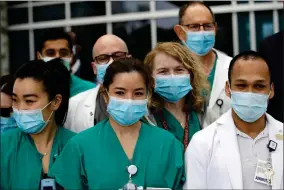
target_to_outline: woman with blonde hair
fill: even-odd
[[[153,95],[151,99],[151,110],[158,126],[173,133],[177,139],[184,143],[184,150],[185,150],[192,136],[202,128],[203,118],[205,112],[204,108],[206,107],[205,102],[209,86],[206,76],[203,74],[201,66],[194,58],[187,48],[176,42],[165,42],[157,45],[146,57],[144,63],[150,66],[155,83],[153,86]]]

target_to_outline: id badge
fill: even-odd
[[[41,182],[41,190],[56,190],[56,183],[54,179],[48,178],[46,179],[42,179]]]
[[[272,183],[273,176],[273,172],[272,168],[267,168],[268,161],[260,160],[258,160],[256,169],[255,174],[254,181],[256,181],[256,182],[268,185],[271,185]]]

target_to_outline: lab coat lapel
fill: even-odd
[[[214,51],[217,53],[218,58],[216,64],[217,64],[216,67],[214,80],[211,93],[210,96],[209,104],[209,108],[212,108],[215,104],[221,93],[224,89],[225,88],[225,84],[227,80],[228,71],[227,64],[225,64],[226,60],[223,59],[223,55],[219,54],[218,51]]]
[[[272,165],[273,167],[274,173],[273,180],[272,189],[280,189],[284,187],[281,187],[281,183],[283,182],[283,123],[281,123],[277,121],[273,118],[270,115],[266,114],[269,130],[269,140],[272,140],[277,143],[277,147],[276,150],[271,152]],[[282,140],[279,138],[282,134]]]
[[[93,89],[91,93],[89,93],[89,94],[84,101],[84,115],[83,113],[84,121],[84,126],[90,127],[94,126],[95,109],[96,107],[96,100],[100,87],[100,85],[97,86],[97,87]]]
[[[218,129],[218,133],[220,138],[220,144],[222,151],[222,155],[220,155],[223,159],[225,163],[228,170],[229,175],[233,189],[243,189],[242,176],[242,169],[239,150],[235,126],[231,115],[231,111],[226,112],[217,122],[221,125]]]

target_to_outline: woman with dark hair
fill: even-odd
[[[67,142],[74,134],[74,133],[62,127],[68,109],[68,105],[70,90],[70,75],[60,59],[55,59],[46,64],[42,61],[31,61],[27,64],[23,65],[16,73],[16,79],[14,84],[12,98],[13,116],[16,121],[18,128],[1,134],[1,178],[0,189],[39,189],[43,184],[47,177],[47,173],[57,157]]]
[[[0,111],[1,116],[0,117],[0,125],[1,133],[9,130],[14,129],[17,127],[14,119],[12,116],[12,93],[13,89],[14,79],[13,75],[4,75],[6,76],[2,76],[0,81],[0,98],[1,102],[0,103],[1,110]]]
[[[61,155],[51,169],[49,175],[55,178],[56,182],[66,189],[129,189],[164,188],[179,189],[182,187],[183,165],[183,149],[181,144],[172,134],[157,127],[148,124],[140,119],[148,112],[147,109],[148,96],[150,96],[150,77],[144,65],[132,58],[115,60],[108,68],[105,75],[103,85],[104,93],[104,97],[107,103],[107,111],[110,116],[96,125],[78,134],[68,142]]]

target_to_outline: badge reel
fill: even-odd
[[[137,187],[137,184],[136,186],[133,182],[132,184],[132,179],[131,177],[137,173],[137,167],[134,165],[129,165],[131,166],[127,167],[127,170],[129,174],[129,180],[127,184],[123,187],[123,190],[135,190],[139,189]]]

